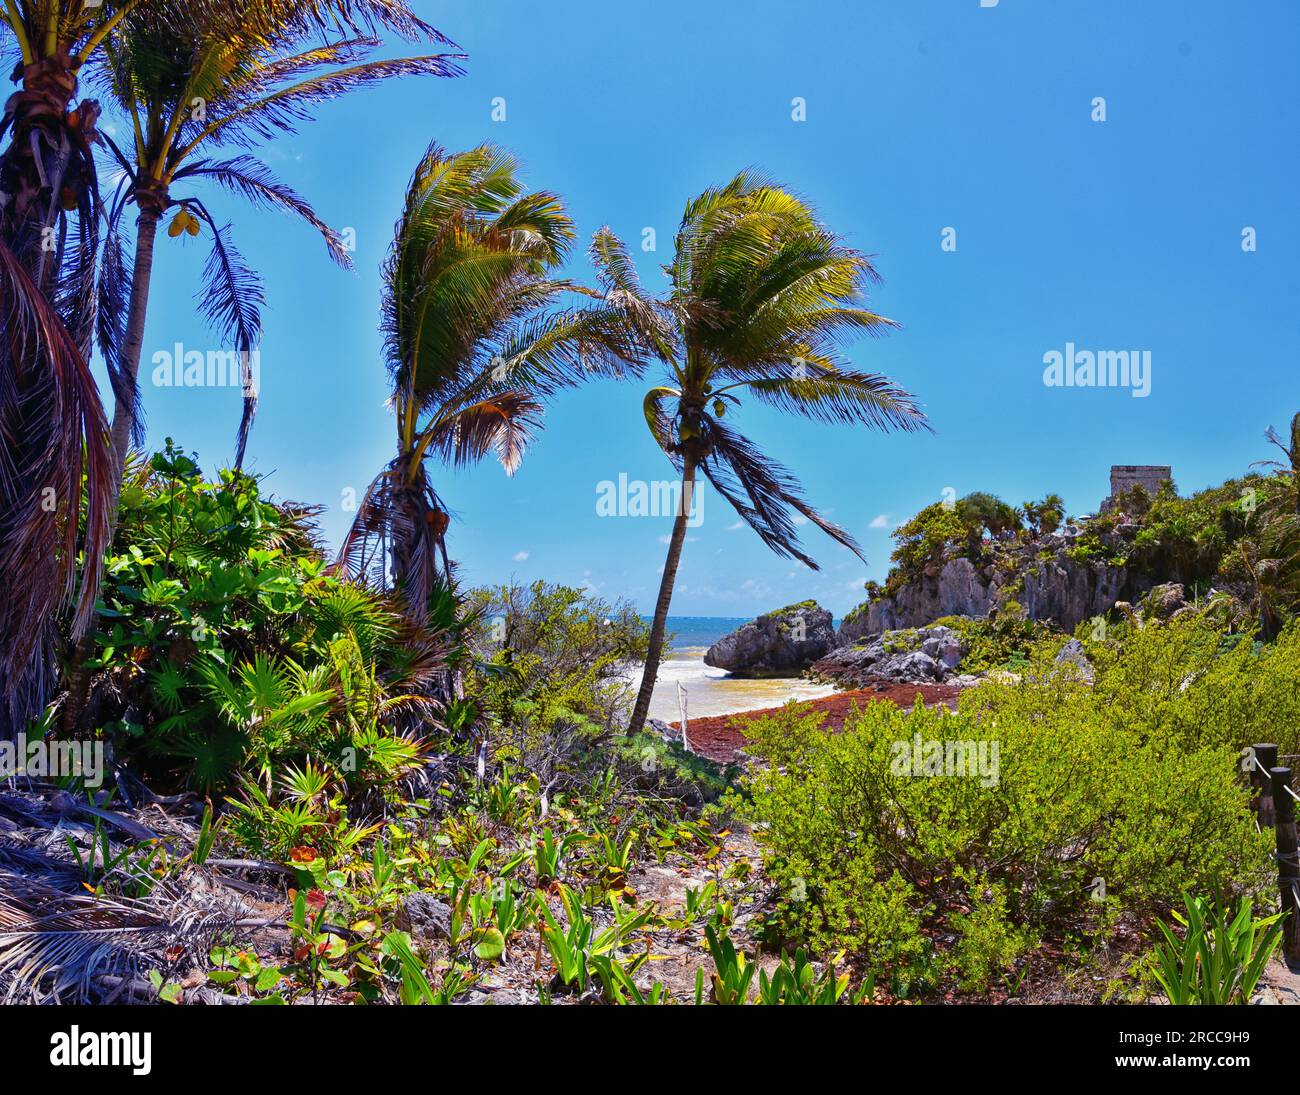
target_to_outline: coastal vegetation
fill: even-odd
[[[773,552],[816,568],[796,530],[809,522],[854,553],[856,541],[807,502],[796,479],[732,424],[747,400],[822,423],[904,432],[929,428],[915,398],[889,378],[853,366],[843,340],[893,328],[865,299],[877,270],[787,188],[747,171],[688,200],[660,295],[645,290],[620,239],[601,228],[590,247],[594,286],[561,274],[579,237],[563,198],[527,186],[512,154],[487,143],[458,153],[431,143],[411,177],[382,276],[383,352],[396,452],[367,488],[339,552],[323,542],[314,505],[289,503],[243,466],[255,392],[249,389],[232,459],[210,475],[176,439],[147,454],[126,444],[142,413],[137,382],[158,228],[212,239],[200,311],[245,362],[258,345],[263,287],[191,186],[210,182],[308,223],[344,263],[342,238],[254,158],[210,159],[225,141],[258,144],[305,121],[319,101],[394,75],[455,75],[454,54],[373,60],[375,31],[455,49],[398,0],[114,0],[44,4],[10,0],[2,16],[23,60],[0,165],[0,427],[7,448],[0,464],[0,759],[0,997],[23,1002],[432,1005],[502,1003],[847,1006],[915,1000],[1249,1002],[1287,923],[1273,913],[1278,862],[1244,755],[1261,742],[1300,756],[1300,414],[1285,437],[1267,433],[1282,458],[1209,491],[1124,494],[1100,515],[1071,519],[1055,493],[1016,507],[984,491],[927,506],[895,532],[894,570],[840,626],[870,686],[835,697],[849,713],[834,725],[814,703],[740,721],[735,748],[694,748],[693,728],[648,719],[693,492],[706,480]],[[591,378],[642,378],[653,363],[666,375],[643,399],[646,425],[682,484],[653,618],[592,591],[539,580],[469,589],[457,571],[438,475],[493,458],[512,473],[554,398]],[[999,582],[988,611],[874,630],[871,609],[957,564]],[[1076,628],[1031,610],[1030,579],[1062,563],[1131,577],[1141,601],[1114,599]],[[830,614],[805,598],[750,631],[798,655],[836,639]],[[964,680],[933,692],[877,693],[886,663]],[[78,77],[95,75],[131,138],[123,148],[98,131],[99,104],[76,98]],[[88,365],[98,345],[118,411],[111,428]],[[96,149],[124,172],[112,197],[100,195]],[[89,760],[62,771],[41,758],[80,742]],[[127,210],[135,207],[134,261],[125,261]]]

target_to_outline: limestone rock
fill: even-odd
[[[429,894],[417,892],[404,896],[398,907],[395,919],[399,929],[406,931],[418,942],[428,942],[450,938],[451,908],[447,903]]]
[[[795,677],[834,648],[836,639],[832,614],[812,601],[806,601],[759,617],[719,640],[709,648],[704,658],[705,664],[744,677]]]

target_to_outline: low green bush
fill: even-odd
[[[967,653],[962,657],[961,668],[962,673],[981,673],[996,669],[1016,670],[1024,666],[1035,644],[1053,639],[1055,631],[1049,622],[1027,619],[1023,614],[1012,611],[1001,611],[990,617],[949,616],[936,620],[932,626],[944,625],[956,632],[966,645]]]
[[[1217,635],[1202,625],[1197,642],[1182,632],[1171,653],[1154,630],[1137,646],[1100,662],[1095,691],[1072,681],[1051,662],[1051,644],[1039,645],[1019,684],[988,682],[964,695],[957,713],[872,703],[850,718],[840,734],[823,732],[820,717],[794,705],[776,716],[749,724],[751,751],[766,762],[745,781],[738,808],[754,825],[776,893],[772,930],[826,953],[842,946],[896,994],[922,993],[951,982],[968,991],[984,991],[1040,942],[1103,932],[1121,915],[1143,922],[1180,904],[1183,892],[1253,893],[1269,881],[1269,834],[1258,833],[1239,774],[1239,738],[1224,731],[1197,737],[1192,719],[1212,701],[1197,684],[1180,690],[1185,660],[1197,658],[1200,642],[1218,651]],[[1222,687],[1247,688],[1240,660],[1256,656],[1246,647],[1212,655],[1206,669]],[[1240,696],[1219,706],[1239,710],[1246,701]],[[1127,694],[1127,704],[1116,714],[1116,696]],[[948,743],[971,743],[966,752]]]
[[[184,782],[203,790],[228,790],[244,775],[274,791],[272,773],[313,759],[326,765],[335,791],[347,795],[383,783],[415,761],[419,747],[405,734],[417,717],[433,715],[427,694],[447,663],[438,637],[405,621],[399,606],[382,595],[331,576],[316,539],[312,510],[265,498],[257,478],[229,469],[207,479],[196,460],[169,440],[165,449],[126,471],[113,550],[107,556],[92,642],[68,647],[69,683],[62,710],[65,721],[100,730],[111,739],[119,761],[130,762],[161,787]]]

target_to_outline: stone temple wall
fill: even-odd
[[[1172,478],[1172,466],[1152,465],[1112,465],[1110,473],[1110,493],[1107,499],[1102,503],[1101,510],[1106,511],[1120,495],[1136,486],[1141,486],[1149,496],[1154,497],[1164,481]]]

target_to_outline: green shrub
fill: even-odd
[[[1122,644],[1112,641],[1086,644],[1097,669],[1096,696],[1117,724],[1144,740],[1160,739],[1175,747],[1221,746],[1239,749],[1257,742],[1276,742],[1285,755],[1300,751],[1300,622],[1292,622],[1272,644],[1258,644],[1205,616],[1191,614],[1165,622],[1148,621],[1140,628],[1128,629]]]
[[[435,676],[446,668],[433,635],[415,630],[384,596],[331,577],[316,543],[311,511],[266,499],[255,477],[227,469],[209,481],[196,460],[169,441],[163,452],[127,470],[113,550],[107,558],[92,650],[72,650],[68,706],[111,736],[119,759],[135,761],[162,784],[184,781],[204,789],[227,789],[244,773],[271,785],[272,773],[312,757],[331,766],[341,792],[349,793],[392,776],[398,755],[410,761],[418,750],[402,731],[433,708],[423,699]]]
[[[628,678],[628,667],[645,660],[650,629],[628,603],[611,604],[582,590],[538,581],[527,587],[516,585],[470,591],[466,611],[478,621],[474,645],[476,659],[465,683],[492,732],[492,743],[500,758],[536,771],[544,781],[561,780],[593,761],[595,753],[626,725],[633,695]]]
[[[1057,635],[1049,622],[1026,619],[1023,613],[1004,610],[990,617],[949,616],[936,620],[932,626],[943,625],[949,627],[961,637],[967,649],[961,663],[962,673],[980,673],[998,669],[1020,669],[1036,644],[1052,640]]]
[[[866,969],[898,988],[922,990],[948,976],[970,990],[982,988],[1038,943],[1084,930],[1104,913],[1150,918],[1174,906],[1188,887],[1204,892],[1252,892],[1268,880],[1268,834],[1258,834],[1240,781],[1236,741],[1191,741],[1176,720],[1164,733],[1159,710],[1184,701],[1176,686],[1142,695],[1157,710],[1137,720],[1135,698],[1126,717],[1114,718],[1107,673],[1140,674],[1124,658],[1101,669],[1103,681],[1095,693],[1053,670],[1050,646],[1037,648],[1020,684],[988,682],[965,694],[956,713],[875,703],[853,715],[839,734],[823,733],[819,717],[795,707],[749,726],[752,751],[768,763],[746,779],[744,811],[756,830],[776,892],[774,926],[824,954],[845,946]],[[920,741],[926,764],[935,758],[930,742],[982,742],[984,763],[961,774],[930,776],[924,763],[912,764],[902,746]],[[936,951],[934,918],[945,918],[957,937],[955,945]],[[1106,907],[1098,908],[1089,889],[1096,877],[1105,880]]]

